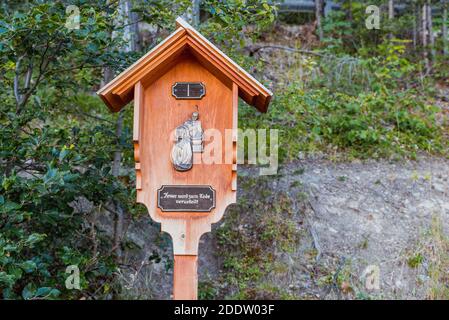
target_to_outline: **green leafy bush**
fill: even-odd
[[[101,117],[94,113],[104,109],[100,100],[81,93],[101,80],[101,68],[120,61],[119,65],[126,63],[127,56],[108,48],[119,44],[110,38],[110,25],[105,14],[111,7],[95,14],[91,7],[102,8],[107,2],[79,2],[82,28],[73,30],[66,28],[66,5],[63,1],[52,4],[39,1],[2,4],[0,27],[0,68],[1,72],[0,141],[0,297],[7,299],[51,299],[58,298],[103,297],[118,291],[114,286],[115,257],[109,240],[93,221],[93,216],[114,197],[121,200],[126,208],[133,197],[129,194],[131,189],[111,175],[111,158],[117,144],[114,138],[115,125],[112,116]],[[75,265],[80,269],[81,290],[68,290],[64,281],[69,275],[65,271],[68,265]],[[91,208],[86,211],[77,211],[74,207],[78,201],[88,202]]]
[[[117,197],[127,204],[132,198],[127,187],[110,174],[111,148],[115,145],[111,139],[111,127],[87,124],[74,119],[53,118],[54,122],[43,123],[17,127],[17,121],[28,116],[27,110],[22,117],[12,116],[2,118],[1,132],[0,157],[3,161],[0,183],[0,285],[4,299],[21,297],[25,299],[65,297],[75,298],[88,292],[95,292],[113,280],[113,273],[116,267],[109,240],[89,221],[111,197]],[[80,269],[81,287],[82,291],[65,289],[66,269],[68,265],[76,265]],[[80,200],[89,202],[91,207],[87,212],[75,210],[76,204]],[[58,127],[53,127],[54,123],[59,123]],[[39,113],[32,111],[34,116]]]
[[[385,91],[361,93],[356,96],[333,92],[328,89],[301,90],[294,84],[282,91],[278,91],[269,112],[255,117],[247,107],[241,107],[240,125],[251,128],[262,127],[280,130],[280,154],[283,161],[297,159],[301,153],[314,153],[320,151],[327,152],[329,157],[337,156],[345,158],[415,157],[418,152],[447,155],[449,146],[445,135],[448,131],[448,119],[437,120],[437,115],[441,108],[427,104],[426,99],[413,90],[403,91]]]

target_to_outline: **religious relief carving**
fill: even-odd
[[[191,169],[193,164],[193,153],[203,153],[203,132],[200,120],[198,120],[199,116],[199,112],[193,112],[191,118],[175,129],[175,143],[172,149],[171,155],[171,159],[175,169],[178,171],[187,171]]]

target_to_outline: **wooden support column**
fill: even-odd
[[[197,300],[198,277],[197,274],[197,255],[174,255],[174,280],[173,300]]]

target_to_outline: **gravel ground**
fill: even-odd
[[[309,206],[306,211],[315,244],[321,252],[321,259],[333,258],[350,266],[351,281],[353,286],[359,286],[358,290],[362,293],[381,298],[424,298],[428,295],[429,281],[428,270],[420,265],[410,269],[408,261],[414,257],[430,226],[432,219],[440,216],[444,233],[448,233],[449,201],[449,160],[426,158],[416,162],[379,162],[334,164],[327,162],[311,162],[292,164],[285,169],[285,183],[281,180],[280,185],[290,186],[292,180],[299,178],[308,195]],[[379,290],[367,290],[364,275],[373,270],[379,270]],[[305,170],[299,177],[291,174],[299,166]],[[328,298],[339,298],[340,296],[329,295]]]

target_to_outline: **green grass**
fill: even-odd
[[[407,262],[409,267],[414,268],[416,268],[420,266],[424,260],[424,258],[422,254],[421,253],[417,253],[417,254],[409,258]]]
[[[449,267],[449,239],[443,228],[443,224],[442,217],[438,215],[435,215],[432,220],[431,226],[428,235],[428,247],[429,249],[426,253],[430,263],[429,267],[430,285],[428,296],[430,299],[443,300],[449,299],[449,285],[448,287],[449,279],[448,273]]]
[[[410,254],[406,261],[409,268],[417,269],[419,274],[426,274],[428,280],[424,281],[420,278],[416,280],[419,285],[425,285],[427,292],[426,298],[438,300],[449,300],[449,278],[448,274],[449,266],[449,238],[444,230],[442,216],[439,214],[434,214],[429,227],[423,233],[416,246]]]

